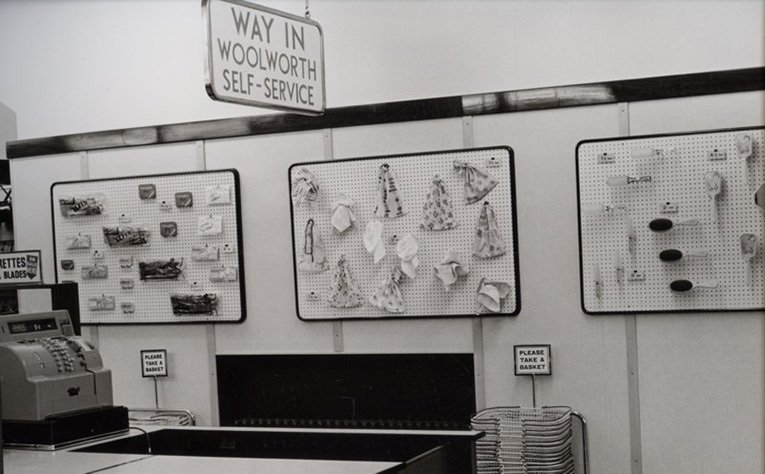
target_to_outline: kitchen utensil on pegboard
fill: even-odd
[[[750,233],[745,233],[740,236],[741,253],[745,261],[745,278],[746,286],[751,287],[752,285],[752,272],[753,274],[752,262],[757,252],[759,241],[757,235]]]
[[[753,139],[751,134],[744,134],[736,137],[736,147],[738,156],[742,163],[744,175],[744,181],[748,187],[750,185],[750,178],[749,163],[753,155]]]
[[[722,176],[716,171],[710,171],[704,174],[704,182],[706,191],[711,199],[711,205],[712,221],[716,223],[718,220],[718,207],[717,200],[722,190],[723,182]]]
[[[678,280],[675,280],[670,283],[670,290],[677,292],[687,292],[693,290],[697,288],[704,289],[714,289],[718,287],[719,283],[713,280],[709,280],[694,282],[689,280],[682,279]]]
[[[689,257],[707,257],[710,253],[706,250],[689,250],[683,251],[676,249],[667,249],[659,252],[659,259],[665,262],[674,262],[682,260]]]
[[[681,221],[673,221],[669,219],[665,218],[658,218],[653,220],[649,223],[649,227],[651,231],[656,232],[664,232],[668,231],[672,229],[676,226],[696,226],[700,223],[699,219],[689,219]]]

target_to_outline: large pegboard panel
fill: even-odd
[[[765,307],[765,288],[763,280],[762,246],[765,223],[764,195],[756,205],[755,193],[765,180],[763,169],[763,127],[704,132],[581,141],[577,147],[582,307],[586,313],[757,310]],[[743,234],[754,234],[757,238],[754,257],[742,249]],[[649,224],[665,218],[664,224],[671,223],[670,230],[656,232]],[[746,152],[746,140],[751,140],[751,154]],[[673,256],[661,252],[679,249]],[[720,177],[717,187],[712,172]]]
[[[304,320],[434,317],[442,316],[515,315],[520,309],[514,182],[513,153],[509,147],[487,148],[299,163],[289,167],[290,184],[301,169],[306,169],[314,176],[319,188],[317,200],[301,205],[291,204],[293,243],[298,317]],[[404,238],[411,233],[419,242],[419,266],[415,278],[402,277],[399,285],[406,309],[400,313],[391,313],[370,304],[369,299],[401,261],[396,252],[396,238]],[[456,227],[448,230],[430,231],[421,228],[423,207],[435,174],[439,176],[451,199]],[[473,242],[483,202],[489,202],[494,210],[500,235],[506,244],[506,253],[499,257],[484,259],[473,256]],[[363,305],[351,308],[334,308],[328,303],[332,278],[340,255],[344,255],[363,296]],[[405,215],[395,218],[377,218],[374,214],[377,198],[379,169],[385,163],[395,172],[397,190]],[[472,204],[466,204],[463,177],[453,170],[456,159],[489,172],[499,183],[482,199]],[[306,222],[314,220],[314,229],[323,241],[327,259],[327,270],[319,273],[306,273],[298,269],[299,258],[303,251]],[[508,284],[510,290],[498,312],[487,312],[476,303],[476,294],[480,281],[484,279]],[[468,272],[466,276],[460,277],[448,292],[433,272],[448,250],[457,252]],[[357,219],[356,225],[343,233],[336,233],[331,223],[333,212],[332,203],[341,192],[354,201],[352,209]],[[378,219],[383,225],[383,240],[387,255],[376,264],[364,245],[363,236],[368,223]]]
[[[242,247],[239,180],[237,170],[207,171],[54,183],[51,187],[51,207],[53,219],[54,249],[57,281],[76,281],[79,285],[82,324],[116,324],[242,322],[246,316]],[[217,307],[214,311],[189,314],[182,311],[175,315],[171,302],[171,294],[192,295],[205,302],[204,295],[216,295]],[[182,272],[177,279],[141,279],[140,262],[182,261]],[[109,245],[105,236],[104,228],[141,228],[148,233],[147,244],[128,246]],[[60,206],[60,199],[95,197],[103,207],[100,214],[66,216]],[[105,278],[84,278],[83,269],[95,266],[106,269]],[[91,244],[85,248],[72,248],[72,238],[89,238]],[[109,302],[106,309],[94,303],[105,296]]]

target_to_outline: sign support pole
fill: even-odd
[[[158,409],[159,409],[158,398],[158,383],[157,378],[155,375],[153,378],[154,382],[154,386],[155,404],[155,408]]]
[[[536,400],[536,375],[532,373],[531,377],[532,385],[532,408],[536,408],[537,405]]]

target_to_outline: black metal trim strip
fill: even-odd
[[[6,144],[8,159],[92,150],[173,143],[201,140],[316,130],[320,129],[473,116],[581,106],[597,105],[761,90],[765,89],[765,67],[751,68],[635,79],[498,92],[361,105],[327,109],[323,116],[315,117],[293,114],[273,114],[102,131],[11,141]]]

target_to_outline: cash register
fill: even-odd
[[[2,433],[6,446],[52,450],[88,440],[126,432],[129,426],[127,407],[113,406],[111,371],[104,368],[99,351],[82,337],[76,335],[67,310],[56,310],[50,312],[7,315],[0,316],[0,393],[2,413]]]

